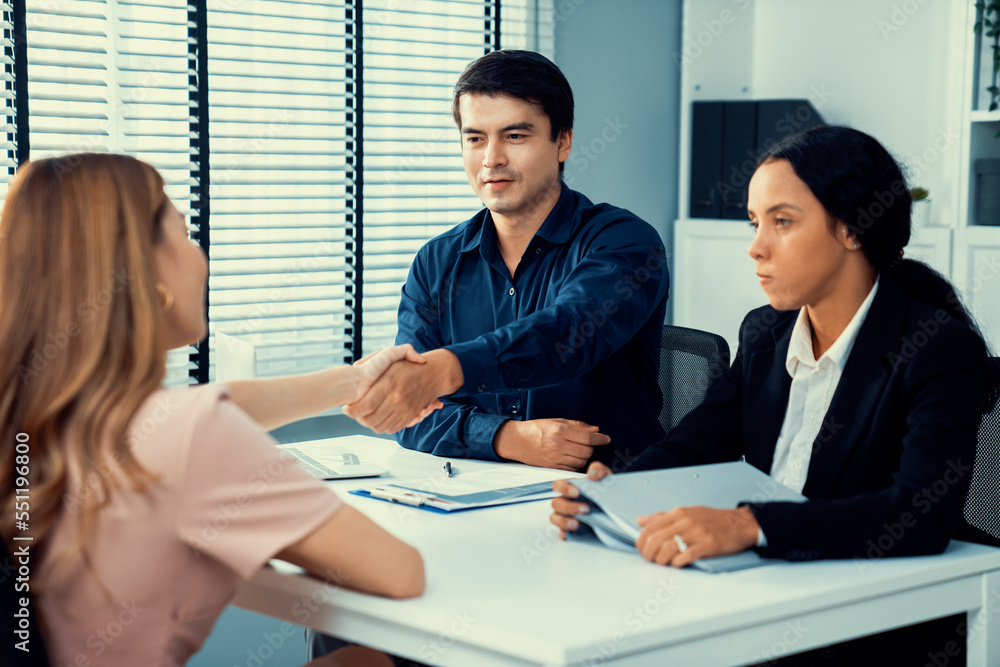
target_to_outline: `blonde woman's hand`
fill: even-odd
[[[350,398],[344,403],[352,403],[360,399],[377,380],[396,362],[405,360],[420,364],[427,362],[410,344],[403,344],[378,350],[370,353],[353,364],[352,387]]]
[[[446,349],[430,350],[422,355],[419,363],[403,358],[391,363],[361,398],[344,406],[344,413],[377,433],[393,433],[414,424],[427,415],[429,408],[434,409],[444,406],[437,398],[454,393],[463,386],[464,377],[458,357]]]
[[[394,364],[400,362],[410,362],[418,364],[426,364],[426,359],[409,344],[402,344],[373,352],[354,363],[353,368],[355,370],[351,397],[345,404],[352,404],[364,397],[373,384]],[[418,413],[405,427],[413,426],[429,415],[435,410],[444,407],[440,400],[435,399]]]

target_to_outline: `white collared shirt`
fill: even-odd
[[[789,343],[785,366],[792,380],[786,413],[777,442],[770,474],[775,480],[800,493],[804,487],[812,454],[813,445],[823,428],[823,422],[860,328],[865,319],[878,288],[878,278],[874,286],[845,329],[829,349],[816,360],[812,349],[812,329],[804,307],[800,310]]]

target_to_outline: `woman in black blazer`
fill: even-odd
[[[930,554],[942,551],[955,531],[970,480],[976,433],[986,395],[986,345],[949,282],[924,264],[901,257],[910,234],[910,196],[897,163],[875,139],[851,128],[825,126],[805,131],[775,146],[761,159],[749,186],[748,212],[755,232],[749,250],[770,305],[751,311],[743,321],[735,363],[709,388],[705,400],[661,440],[624,467],[630,471],[732,461],[743,457],[761,470],[774,474],[776,448],[795,438],[789,427],[815,430],[811,451],[799,456],[807,503],[750,503],[735,510],[683,508],[646,517],[637,548],[648,560],[680,567],[698,559],[756,548],[762,555],[797,560]],[[812,419],[789,409],[793,381],[788,354],[797,320],[805,320],[802,356],[818,360],[819,376],[838,370],[842,375],[832,386],[800,391]],[[574,515],[582,508],[570,483],[558,483],[565,497],[554,499],[552,521],[563,530],[576,529]],[[588,473],[597,479],[611,472],[604,465],[592,464]],[[843,356],[836,370],[822,360],[839,352]],[[845,354],[842,335],[854,337]]]
[[[850,128],[826,126],[805,131],[776,145],[760,160],[749,186],[748,212],[755,234],[749,250],[770,305],[750,312],[741,325],[739,349],[731,368],[709,387],[705,400],[663,438],[624,468],[634,470],[745,460],[803,493],[808,501],[748,503],[734,510],[687,507],[643,517],[637,547],[646,560],[681,567],[697,559],[755,549],[765,556],[797,560],[918,555],[942,552],[956,530],[971,477],[977,427],[994,380],[986,378],[986,344],[949,282],[924,264],[902,257],[910,235],[911,198],[898,164],[874,138]],[[575,530],[584,504],[577,502],[575,486],[558,481],[552,522],[563,531]],[[587,474],[599,479],[612,471],[594,462]]]

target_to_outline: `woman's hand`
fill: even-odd
[[[343,402],[347,404],[353,403],[362,398],[371,386],[395,363],[403,360],[421,364],[427,363],[425,359],[409,344],[403,344],[373,352],[354,363],[353,368],[351,399]],[[413,426],[437,409],[444,407],[440,400],[435,399],[432,403],[424,408],[406,427]]]
[[[738,553],[757,545],[759,525],[749,508],[741,507],[731,510],[716,509],[697,506],[675,509],[638,518],[638,523],[643,529],[636,543],[637,550],[648,561],[680,568],[702,558]]]
[[[579,514],[585,514],[589,512],[589,507],[586,503],[573,501],[579,497],[579,489],[571,484],[571,480],[558,480],[553,483],[553,489],[562,495],[553,499],[552,506],[554,511],[549,520],[560,529],[560,539],[566,540],[566,533],[575,530],[579,527],[579,521],[574,517]],[[590,464],[587,474],[588,478],[596,481],[612,474],[611,469],[603,463],[595,461]]]
[[[425,359],[408,343],[373,351],[353,364],[355,385],[352,400],[346,402],[350,403],[360,399],[371,385],[394,363],[403,359],[420,364],[426,363]]]

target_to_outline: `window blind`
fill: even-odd
[[[82,151],[124,151],[154,164],[166,178],[168,194],[189,218],[194,237],[210,252],[209,342],[169,356],[168,383],[214,380],[214,333],[224,332],[256,345],[258,376],[301,372],[341,363],[393,342],[399,292],[416,249],[430,238],[465,219],[481,207],[464,178],[457,132],[450,117],[451,87],[466,63],[497,46],[539,49],[551,33],[551,19],[540,18],[552,0],[365,0],[96,0],[26,0],[28,95],[31,158]],[[6,46],[7,172],[13,170],[16,97],[13,93],[16,42],[8,22]]]
[[[16,63],[19,59],[18,50],[23,54],[23,40],[16,37],[19,29],[23,32],[24,13],[16,16],[11,2],[0,2],[0,17],[3,27],[3,80],[4,84],[3,107],[3,132],[5,136],[3,144],[4,152],[2,168],[0,172],[0,206],[5,197],[18,163],[17,109],[18,93],[15,87]],[[28,102],[25,94],[21,101],[23,105]]]
[[[57,4],[46,0],[26,0],[27,66],[31,160],[77,152],[118,152],[130,154],[155,166],[166,179],[166,192],[198,231],[198,212],[191,209],[193,163],[190,130],[189,84],[188,5],[176,0],[63,0]],[[189,349],[172,351],[168,358],[168,384],[189,383],[194,369]]]
[[[554,0],[503,0],[501,18],[501,47],[507,49],[524,49],[538,52],[554,60],[554,42],[555,4]],[[572,0],[579,4],[579,0]]]
[[[341,364],[351,359],[347,297],[351,279],[346,259],[346,134],[345,2],[332,0],[248,0],[238,3],[208,0],[208,19],[212,204],[209,316],[211,333],[223,332],[255,345],[259,377],[301,372]]]
[[[452,87],[467,64],[494,48],[536,48],[540,35],[552,33],[552,20],[540,22],[541,28],[535,29],[538,4],[533,0],[493,2],[480,0],[426,0],[404,3],[393,0],[364,0],[364,139],[363,242],[364,272],[362,278],[363,351],[367,353],[394,343],[400,292],[415,253],[428,240],[471,217],[483,207],[465,178],[459,134],[451,116]]]

